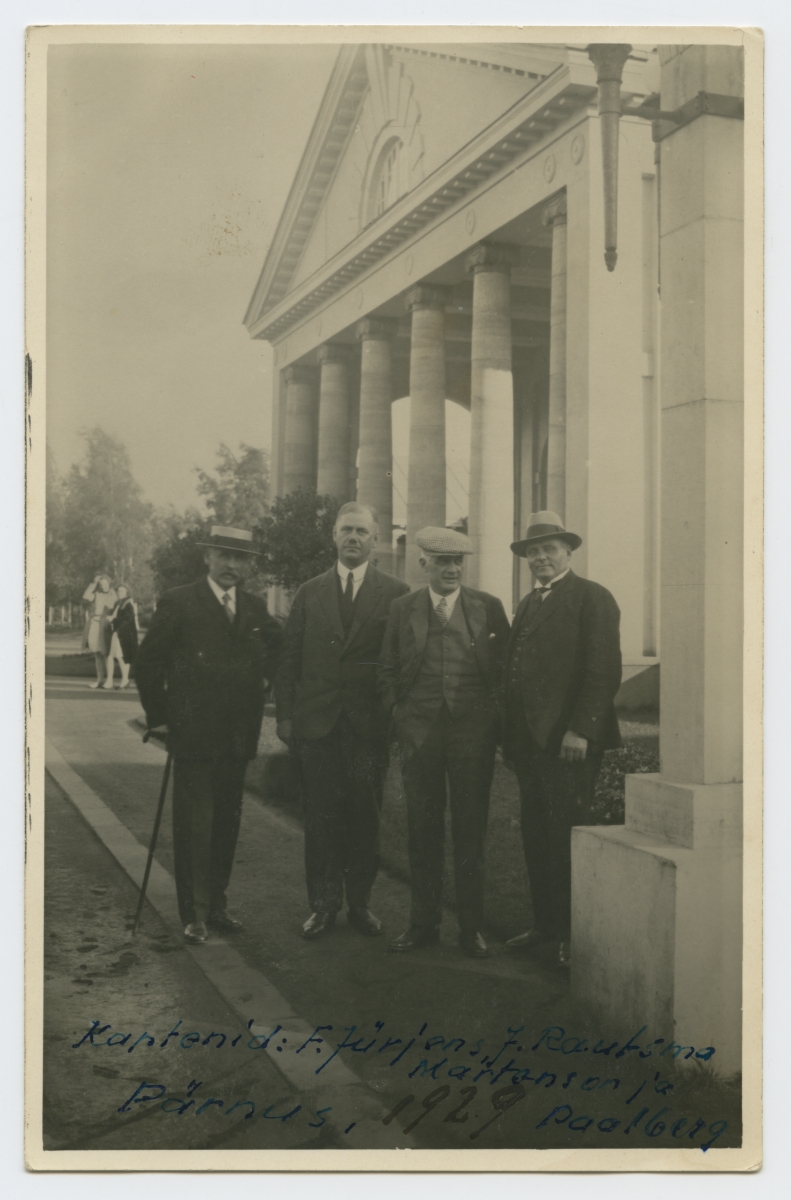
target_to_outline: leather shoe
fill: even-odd
[[[420,947],[439,944],[439,930],[435,927],[412,927],[405,932],[398,936],[389,943],[389,950],[397,953],[409,951]]]
[[[464,953],[471,957],[478,958],[483,958],[488,957],[489,951],[484,938],[480,932],[472,930],[473,931],[462,931],[460,934],[459,943]]]
[[[302,936],[307,939],[316,939],[322,936],[330,930],[335,922],[336,916],[336,912],[327,912],[319,911],[313,913],[303,925],[302,930]]]
[[[540,930],[536,928],[532,928],[526,932],[510,939],[505,943],[506,947],[510,950],[526,948],[547,941],[546,935]]]
[[[383,933],[382,922],[366,907],[349,907],[347,915],[347,922],[361,933],[367,936],[377,936]]]
[[[207,923],[211,927],[219,931],[229,933],[233,933],[241,931],[243,927],[242,922],[223,909],[214,912],[209,915]]]
[[[570,967],[571,959],[570,943],[568,942],[560,941],[558,948],[558,956],[557,961],[559,965],[566,968]]]
[[[184,937],[187,942],[193,944],[200,944],[205,943],[208,939],[208,931],[205,923],[201,921],[186,924],[184,931]]]

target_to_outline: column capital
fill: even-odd
[[[348,362],[350,355],[351,347],[344,343],[335,343],[329,342],[319,346],[317,356],[320,364],[329,363],[344,363]]]
[[[509,272],[520,264],[521,258],[519,246],[505,243],[481,242],[470,251],[466,257],[465,263],[467,272],[492,271]]]
[[[551,199],[545,207],[542,214],[542,224],[546,226],[550,226],[566,224],[567,220],[567,200],[566,193],[564,192]]]
[[[316,376],[314,368],[307,364],[294,364],[287,367],[284,372],[284,376],[287,383],[312,384],[315,380]]]
[[[423,284],[419,284],[408,292],[406,296],[406,306],[409,311],[417,309],[444,309],[448,302],[449,293],[447,288]]]
[[[396,336],[398,328],[397,320],[389,318],[366,317],[357,324],[355,332],[358,340],[390,340]]]

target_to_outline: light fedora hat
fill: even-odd
[[[578,548],[582,543],[582,537],[566,530],[558,514],[551,511],[540,511],[529,515],[525,539],[511,544],[511,549],[515,554],[524,557],[529,547],[539,541],[553,537],[566,541],[573,550]]]
[[[216,525],[211,527],[208,540],[197,542],[197,545],[208,548],[218,548],[253,554],[259,554],[253,544],[253,535],[251,531],[230,527]]]

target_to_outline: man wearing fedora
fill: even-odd
[[[524,540],[513,543],[510,549],[528,561],[535,588],[518,606],[511,631],[505,682],[506,710],[503,754],[515,767],[521,794],[521,831],[531,891],[534,927],[506,943],[517,950],[546,940],[558,942],[558,963],[570,963],[571,828],[590,823],[595,783],[605,750],[622,745],[613,702],[621,682],[620,613],[612,594],[599,584],[579,577],[569,568],[572,553],[583,540],[565,529],[558,514],[544,510],[531,515]]]
[[[226,897],[240,824],[244,778],[248,761],[256,755],[268,687],[275,673],[282,635],[280,624],[270,616],[262,599],[241,589],[255,554],[251,531],[215,525],[203,547],[208,574],[196,582],[167,591],[161,598],[136,660],[136,678],[149,729],[167,731],[168,748],[174,759],[173,831],[176,889],[185,939],[195,944],[207,941],[207,925],[220,931],[235,932],[242,924],[226,911]]]
[[[298,760],[304,816],[306,878],[310,915],[302,926],[302,936],[312,941],[329,933],[346,898],[349,924],[366,936],[381,934],[381,921],[368,909],[370,893],[379,867],[379,817],[388,752],[386,715],[376,693],[376,676],[384,630],[392,600],[408,590],[406,583],[376,568],[370,560],[380,537],[375,511],[356,500],[340,507],[333,533],[338,559],[329,571],[303,584],[295,595],[286,624],[282,660],[276,683],[277,732]]]
[[[379,679],[384,705],[391,712],[401,754],[402,774],[407,803],[408,841],[412,895],[410,928],[389,944],[393,952],[404,952],[439,941],[444,853],[446,788],[449,783],[454,858],[455,892],[462,950],[477,959],[488,955],[483,926],[485,836],[495,753],[500,733],[499,691],[510,626],[499,598],[461,585],[464,560],[473,547],[466,535],[448,528],[426,527],[416,535],[427,586],[393,601],[385,635]]]

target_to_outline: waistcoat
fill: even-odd
[[[443,627],[429,599],[430,608],[429,625],[422,663],[411,689],[411,700],[422,709],[438,710],[444,702],[452,715],[457,716],[472,707],[481,707],[488,699],[487,687],[480,670],[459,596],[448,624]]]

